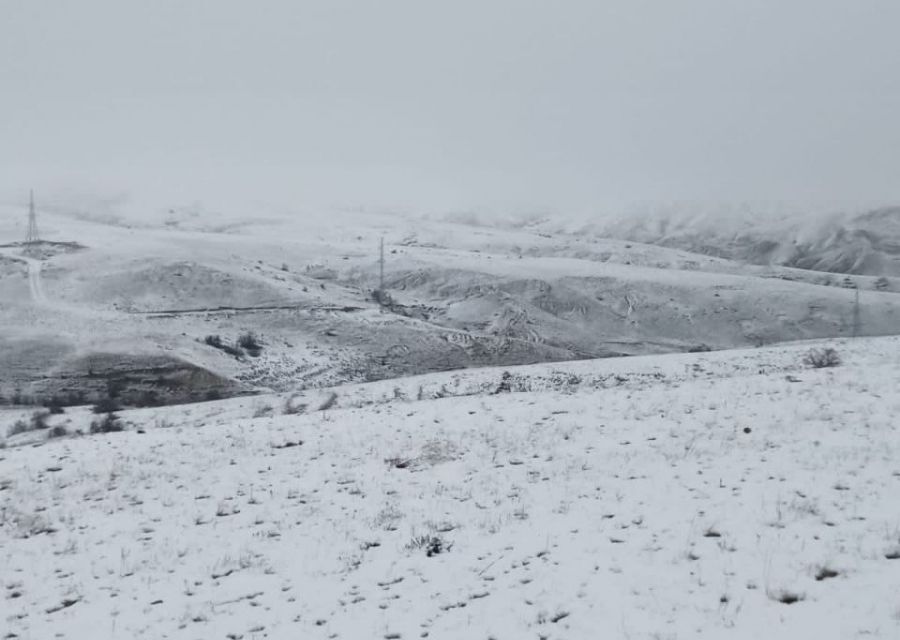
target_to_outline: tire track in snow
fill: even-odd
[[[48,300],[44,291],[41,276],[41,272],[43,264],[41,261],[29,258],[24,258],[28,266],[28,271],[29,287],[33,301],[36,304],[44,306],[48,304]]]
[[[42,261],[17,253],[7,252],[0,250],[0,254],[4,255],[13,260],[19,262],[23,262],[27,265],[27,270],[29,289],[32,300],[36,305],[47,306],[48,300],[44,291],[41,277],[41,273],[43,265]]]

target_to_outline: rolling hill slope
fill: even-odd
[[[801,363],[808,344],[729,352],[656,356],[447,373],[341,388],[327,411],[312,392],[298,399],[309,407],[289,416],[281,410],[286,397],[273,396],[123,412],[127,432],[46,440],[46,432],[15,435],[0,452],[0,551],[3,624],[10,637],[329,638],[631,638],[690,637],[716,639],[893,637],[900,633],[898,467],[898,338],[829,342],[844,358],[841,367],[814,371]],[[92,417],[85,407],[51,418],[51,425],[85,431]],[[0,421],[11,423],[18,413],[0,411]]]
[[[63,211],[41,217],[48,242],[39,255],[28,257],[14,243],[0,248],[0,291],[4,292],[0,344],[6,366],[0,373],[0,395],[96,397],[112,386],[122,387],[126,402],[183,402],[264,390],[318,387],[467,367],[509,365],[610,356],[755,346],[791,340],[852,335],[855,330],[854,293],[822,273],[773,266],[761,267],[660,246],[536,228],[493,228],[465,222],[382,214],[338,214],[324,218],[274,215],[247,227],[240,219],[172,211],[159,218],[94,217]],[[900,325],[900,295],[874,290],[874,277],[855,278],[862,290],[859,330],[864,335],[893,334]],[[383,235],[387,242],[386,283],[391,303],[380,307],[371,294],[379,287],[377,246]],[[235,352],[234,343],[252,333],[262,346],[260,353]],[[10,213],[0,235],[13,240],[17,229]]]

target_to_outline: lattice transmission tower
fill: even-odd
[[[25,244],[30,246],[40,242],[35,205],[33,191],[30,192],[29,215],[27,232]]]

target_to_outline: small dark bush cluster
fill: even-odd
[[[28,421],[22,420],[17,420],[8,430],[7,436],[11,437],[22,433],[34,431],[45,430],[49,428],[47,420],[50,413],[46,411],[37,411],[33,413]]]
[[[496,394],[505,393],[509,393],[512,391],[511,386],[512,374],[508,371],[503,371],[500,383],[493,393]]]
[[[16,390],[13,395],[9,398],[9,403],[15,405],[23,405],[42,406],[48,410],[51,414],[56,415],[63,414],[66,407],[77,406],[83,405],[87,403],[86,391],[80,390],[70,391],[63,394],[58,393],[51,396],[30,395],[24,395],[20,390]],[[4,399],[0,396],[0,404],[4,404]]]
[[[48,431],[47,438],[50,439],[59,438],[68,435],[68,432],[66,428],[60,425],[53,427]]]
[[[219,335],[207,335],[204,339],[204,343],[210,346],[220,350],[234,357],[242,357],[245,353],[253,357],[258,357],[262,351],[263,347],[259,340],[253,332],[247,332],[239,336],[234,346],[222,340]]]
[[[54,395],[47,401],[45,405],[50,414],[57,415],[65,413],[65,407],[64,400],[60,396]]]
[[[285,399],[282,411],[283,415],[295,415],[305,413],[308,407],[307,404],[296,402],[296,399],[300,396],[293,395]]]
[[[163,403],[156,391],[152,390],[143,390],[138,396],[134,403],[138,407],[155,407],[162,406]]]
[[[372,291],[372,300],[381,306],[386,307],[391,307],[395,305],[395,302],[391,295],[386,291],[381,289],[377,289]]]
[[[239,357],[243,355],[243,350],[238,347],[230,345],[224,342],[219,335],[207,335],[204,340],[206,344],[222,351],[234,357]]]
[[[259,356],[263,348],[257,337],[252,332],[248,332],[241,335],[238,339],[238,346],[246,351],[250,356],[255,357]]]
[[[832,348],[824,348],[822,349],[812,349],[803,357],[803,364],[812,368],[827,368],[839,366],[841,362],[840,356],[836,350]]]
[[[108,396],[100,399],[92,408],[92,412],[95,414],[109,414],[121,410],[121,406],[119,404],[114,398]]]
[[[329,396],[318,408],[319,411],[327,411],[333,408],[337,404],[338,396],[337,392],[332,392]]]
[[[450,550],[452,543],[448,543],[439,536],[430,535],[415,536],[407,545],[407,549],[414,550],[424,549],[428,558]]]
[[[113,412],[109,412],[101,418],[97,418],[91,422],[90,432],[93,434],[102,433],[120,432],[124,430],[124,426],[119,416]]]
[[[7,436],[10,437],[24,433],[30,430],[29,425],[26,421],[22,420],[18,420],[8,429]]]
[[[51,412],[41,411],[36,411],[31,415],[30,422],[31,430],[44,430],[49,427],[47,420]]]

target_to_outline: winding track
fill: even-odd
[[[28,270],[28,280],[30,293],[33,304],[41,306],[49,306],[50,304],[43,287],[41,273],[43,266],[43,261],[22,254],[0,249],[0,254],[4,255],[14,260],[26,263]]]
[[[48,300],[44,291],[41,276],[41,272],[43,265],[41,261],[30,258],[23,257],[28,266],[29,287],[33,302],[38,305],[44,306],[48,304]]]
[[[0,255],[5,255],[6,257],[19,262],[24,262],[28,267],[28,289],[31,294],[31,300],[34,304],[42,307],[53,306],[44,290],[44,284],[41,278],[41,272],[44,267],[44,262],[35,258],[5,249],[0,248]]]

